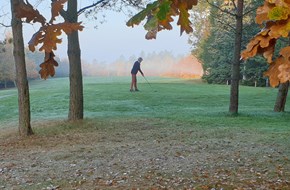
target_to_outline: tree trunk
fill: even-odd
[[[240,70],[240,62],[241,44],[242,38],[243,18],[243,1],[245,0],[238,0],[237,5],[236,24],[235,44],[234,60],[232,64],[232,78],[231,83],[230,100],[229,113],[232,114],[237,114],[238,112],[238,108],[239,90]]]
[[[33,133],[30,122],[31,121],[30,110],[29,89],[26,70],[24,47],[23,37],[22,24],[21,20],[16,18],[14,12],[15,14],[14,8],[19,5],[20,0],[11,0],[11,5],[12,19],[11,23],[12,27],[13,39],[13,46],[14,44],[13,53],[15,62],[16,76],[17,76],[16,80],[18,92],[18,99],[19,121],[19,132],[21,136],[25,136],[32,135]]]
[[[77,31],[68,35],[68,53],[70,69],[70,76],[69,74],[70,82],[70,96],[69,111],[68,118],[71,122],[72,121],[83,119],[83,83],[82,79],[81,56],[81,52],[79,42],[78,31]],[[72,23],[76,23],[78,19],[77,10],[77,0],[70,0],[69,2],[68,0],[67,17],[67,21]]]
[[[274,107],[274,111],[277,112],[284,112],[285,110],[285,106],[288,92],[289,86],[289,80],[288,82],[281,84],[280,84],[277,97],[276,100],[275,106]]]

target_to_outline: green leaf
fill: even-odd
[[[156,29],[158,26],[158,18],[155,16],[153,16],[149,18],[144,26],[145,30],[150,31]]]
[[[289,8],[285,7],[281,7],[281,6],[279,7],[274,7],[268,14],[269,19],[272,20],[286,20],[288,17],[290,11]]]
[[[189,21],[189,16],[190,16],[187,9],[187,4],[185,2],[181,2],[183,3],[180,3],[179,8],[180,13],[179,14],[179,18],[177,24],[180,25],[181,29],[180,35],[181,33],[182,35],[183,31],[186,31],[186,33],[189,33],[193,31],[193,30],[190,24],[191,24],[190,19]]]
[[[146,9],[143,10],[131,18],[126,24],[127,26],[131,26],[133,27],[135,25],[139,25],[141,21],[143,21],[147,15],[150,15],[151,11],[155,9],[159,6],[159,2],[158,1],[154,1],[156,2],[151,3],[146,6]]]
[[[170,6],[172,2],[170,1],[163,1],[161,5],[159,7],[159,12],[157,14],[157,18],[160,20],[165,20],[167,17],[167,15],[170,11]]]

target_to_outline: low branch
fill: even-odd
[[[235,2],[235,0],[232,0],[232,2],[234,6],[235,10],[237,10],[237,6]]]
[[[217,17],[213,15],[213,18],[218,22],[223,25],[228,27],[234,31],[235,33],[236,29],[236,28],[231,25],[230,24],[230,23],[225,22],[227,21],[221,20]]]
[[[224,13],[229,14],[231,16],[236,17],[237,15],[230,12],[224,9],[223,9],[220,7],[210,2],[208,1],[210,0],[206,0],[208,4],[219,10]]]
[[[146,9],[144,8],[146,7],[140,6],[140,2],[142,1],[136,0],[122,0],[122,2],[130,6],[132,6],[142,10],[142,9]]]
[[[99,4],[104,2],[104,4],[103,6],[104,6],[109,2],[105,2],[106,1],[108,0],[101,0],[97,1],[97,2],[90,5],[82,8],[77,12],[78,16],[85,12],[86,10],[94,7],[98,5],[99,5]]]
[[[256,10],[258,10],[256,9],[260,6],[256,6],[258,7],[255,7],[249,10],[242,15],[244,16]]]
[[[6,25],[2,23],[0,23],[0,26],[7,27],[11,27],[11,25]]]

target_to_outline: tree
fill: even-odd
[[[244,62],[243,66],[244,66],[242,73],[243,73],[243,84],[245,85],[258,87],[256,86],[267,86],[267,80],[263,75],[264,72],[268,69],[268,65],[262,57],[258,56],[259,57],[252,58]]]
[[[13,84],[15,81],[15,67],[13,58],[12,45],[12,38],[10,38],[6,37],[5,41],[0,44],[1,49],[0,52],[0,83],[2,83],[4,84],[4,88],[7,88],[9,84],[9,86],[14,86],[10,84]]]
[[[27,2],[22,4],[18,11],[18,17],[25,18],[27,22],[38,22],[42,24],[42,26],[38,32],[34,34],[34,35],[30,42],[30,49],[34,51],[36,45],[43,42],[43,46],[39,50],[44,50],[46,54],[44,62],[40,65],[42,69],[40,71],[41,76],[44,78],[55,75],[54,67],[58,65],[54,58],[53,49],[56,49],[57,43],[61,43],[61,40],[57,38],[61,33],[62,29],[68,36],[68,54],[70,65],[70,99],[69,112],[68,116],[69,120],[78,120],[83,119],[83,90],[81,65],[80,56],[80,48],[78,38],[78,30],[82,30],[82,26],[77,21],[79,15],[93,8],[100,6],[100,8],[107,7],[111,7],[118,0],[111,1],[105,0],[101,0],[88,6],[84,7],[77,11],[77,0],[68,1],[67,11],[63,10],[63,4],[67,2],[67,0],[52,0],[52,19],[47,23],[44,17]],[[53,24],[56,16],[61,15],[66,22],[58,24]],[[129,0],[127,4],[126,1],[121,1],[120,8],[124,3],[128,5],[139,6],[135,1]],[[43,38],[48,40],[41,41],[42,37]],[[55,33],[51,31],[56,30]]]
[[[76,31],[69,35],[68,36],[68,53],[70,69],[70,101],[68,118],[72,121],[77,120],[83,119],[83,90],[81,62],[81,57],[80,46],[78,36],[78,31]],[[113,7],[117,1],[100,0],[85,7],[81,8],[77,11],[77,0],[72,0],[68,2],[67,12],[62,9],[61,14],[66,21],[70,23],[76,23],[79,15],[88,11],[87,14],[95,11],[90,10],[92,9],[102,8],[109,7]],[[127,4],[125,0],[120,2],[128,5],[139,6],[134,0],[129,0]],[[122,5],[119,6],[122,7]]]
[[[258,54],[264,55],[262,56],[267,59],[267,61],[270,65],[268,71],[264,74],[269,77],[271,86],[277,86],[281,83],[289,82],[290,78],[289,70],[290,66],[289,59],[290,55],[289,54],[290,46],[285,47],[281,49],[278,57],[273,60],[274,56],[275,46],[277,43],[277,39],[284,38],[289,36],[290,28],[288,27],[290,10],[290,2],[286,2],[282,1],[281,2],[271,1],[266,0],[263,6],[260,6],[257,10],[256,23],[261,25],[265,27],[256,35],[252,38],[246,48],[241,55],[243,59],[247,59]]]
[[[193,8],[192,20],[194,21],[192,26],[194,31],[189,37],[193,46],[193,54],[197,56],[203,63],[203,66],[205,73],[203,77],[208,83],[230,84],[231,72],[231,65],[233,57],[234,42],[235,36],[235,17],[229,15],[228,12],[234,13],[235,8],[233,4],[220,2],[210,3],[204,2],[199,2],[198,8]],[[244,5],[245,9],[245,13],[243,16],[242,47],[244,47],[246,42],[260,29],[252,20],[255,18],[253,6],[255,7],[262,2],[260,1],[255,1],[247,0]],[[265,61],[260,59],[245,61],[241,66],[240,71],[244,71],[239,75],[241,80],[243,72],[243,84],[250,85],[254,85],[256,79],[262,82],[263,80],[262,75],[264,68],[259,65],[265,65]],[[255,69],[255,77],[250,76]]]
[[[285,111],[285,107],[288,93],[289,89],[289,81],[286,82],[279,85],[278,91],[275,104],[274,107],[274,112],[283,112]],[[281,49],[287,46],[290,42],[290,38],[288,36],[288,39],[280,38],[282,39],[277,40],[277,42],[275,46],[275,50],[274,54],[276,58],[279,57],[278,53],[276,52],[280,52]]]
[[[82,79],[80,63],[80,52],[79,47],[78,39],[78,35],[73,31],[82,30],[83,26],[81,26],[81,23],[77,23],[77,17],[74,16],[74,11],[76,11],[76,0],[69,1],[68,6],[67,19],[62,23],[54,24],[55,19],[60,13],[63,9],[63,4],[68,0],[52,1],[52,13],[51,18],[48,23],[45,18],[27,2],[26,3],[22,2],[23,3],[17,5],[16,14],[19,18],[26,18],[26,22],[39,22],[41,25],[40,29],[34,34],[29,43],[29,48],[31,51],[35,51],[35,46],[42,44],[39,50],[45,52],[44,62],[40,65],[41,69],[39,72],[42,78],[46,79],[50,76],[55,76],[55,71],[54,67],[58,66],[55,56],[53,52],[57,47],[57,43],[61,43],[61,40],[57,37],[64,31],[68,36],[69,40],[68,51],[70,62],[75,64],[70,65],[74,72],[70,73],[71,92],[70,101],[70,106],[69,119],[72,120],[83,119],[83,106],[82,83]],[[77,61],[78,63],[74,63],[73,61]]]
[[[284,111],[285,104],[289,86],[290,74],[290,61],[289,63],[290,54],[289,56],[290,46],[286,45],[287,46],[279,49],[279,55],[275,57],[275,51],[277,48],[278,41],[289,36],[290,28],[288,27],[289,19],[290,7],[290,3],[285,1],[272,1],[274,2],[265,0],[264,5],[259,7],[257,10],[256,23],[265,27],[259,33],[251,39],[246,49],[242,53],[242,58],[247,59],[261,53],[270,65],[268,70],[265,72],[265,76],[269,77],[271,86],[276,86],[280,85],[278,94],[275,106],[273,111]]]
[[[285,106],[287,98],[289,86],[289,81],[286,82],[281,84],[280,83],[277,96],[274,108],[275,113],[276,112],[284,112],[285,110]]]
[[[243,8],[244,0],[239,0],[237,1],[236,10],[236,26],[235,41],[234,54],[234,58],[232,64],[231,86],[230,94],[230,98],[229,113],[233,114],[237,114],[238,112],[239,89],[240,73],[240,62],[241,44],[242,40],[243,20]],[[233,3],[235,3],[234,0]]]
[[[68,35],[68,53],[70,69],[69,75],[70,79],[70,97],[69,112],[68,119],[73,121],[83,119],[83,84],[82,77],[81,60],[80,45],[79,43],[78,32],[76,31]],[[77,12],[77,0],[69,0],[68,3],[67,13],[67,17],[64,17],[67,22],[72,23],[76,23],[78,19]]]
[[[16,14],[15,8],[19,6],[21,0],[11,0],[11,10],[12,18],[11,22],[13,35],[13,44],[14,46],[13,53],[15,61],[15,66],[17,74],[16,82],[18,91],[18,100],[19,122],[19,134],[22,136],[28,136],[33,134],[30,121],[31,120],[30,111],[30,107],[29,90],[26,69],[25,57],[24,46],[22,28],[22,21],[18,18],[16,17],[15,12]]]

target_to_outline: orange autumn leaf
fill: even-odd
[[[35,50],[35,46],[39,45],[38,44],[43,42],[43,32],[40,30],[34,34],[33,35],[29,42],[28,41],[29,49],[30,51],[34,52]]]
[[[290,81],[290,66],[289,62],[286,64],[284,64],[280,65],[278,69],[279,69],[280,73],[278,76],[278,79],[279,77],[281,83],[286,83],[284,82]]]
[[[81,26],[81,23],[71,23],[65,22],[63,23],[55,24],[41,27],[39,31],[35,33],[29,42],[29,49],[34,52],[36,46],[39,44],[43,44],[42,45],[39,49],[40,51],[49,52],[50,52],[57,49],[57,44],[60,44],[62,41],[59,37],[62,33],[63,30],[66,34],[69,34],[74,31],[83,29],[83,26]]]
[[[289,46],[282,48],[280,51],[280,55],[282,56],[287,60],[289,60],[290,56],[290,46]]]
[[[276,23],[269,27],[270,30],[269,35],[273,37],[273,38],[286,37],[287,37],[289,32],[290,32],[290,19],[283,21],[277,21]]]
[[[41,78],[46,79],[50,76],[53,77],[55,74],[55,68],[53,68],[58,66],[58,64],[54,59],[55,56],[53,52],[46,52],[45,55],[44,62],[40,64],[41,70],[40,69],[39,73],[41,76]]]
[[[32,5],[27,2],[27,4],[22,1],[19,1],[19,5],[15,7],[15,14],[17,18],[25,18],[25,22],[29,23],[32,22],[34,23],[37,22],[41,23],[43,25],[46,21],[46,20],[39,12],[39,11],[34,9]]]
[[[269,68],[268,71],[265,72],[264,75],[269,77],[270,81],[270,85],[274,87],[279,85],[279,83],[284,83],[290,80],[290,59],[289,61],[290,55],[290,46],[284,48],[282,48],[280,52],[280,55],[275,61],[271,63]]]
[[[247,59],[254,56],[258,54],[262,54],[266,58],[268,63],[270,63],[270,67],[264,74],[269,77],[271,86],[273,87],[290,80],[290,47],[282,48],[280,52],[280,56],[273,61],[273,54],[275,50],[275,46],[277,39],[289,36],[290,28],[290,20],[289,16],[290,12],[290,0],[265,0],[264,5],[258,8],[257,11],[256,22],[259,24],[264,24],[265,26],[262,31],[252,38],[247,46],[246,50],[244,50],[241,54],[242,59]]]
[[[165,29],[170,30],[172,29],[172,24],[171,26],[170,22],[174,21],[172,17],[168,15],[165,20],[161,20],[157,23],[160,23],[158,24],[164,27]]]
[[[55,20],[55,17],[59,16],[60,12],[63,8],[64,7],[64,3],[68,2],[66,1],[68,0],[54,0],[56,1],[52,1],[51,6],[51,20],[48,22],[51,23]]]
[[[265,48],[263,48],[258,51],[258,54],[262,54],[265,59],[266,57],[266,59],[268,63],[272,62],[272,60],[274,52],[274,47],[275,46],[271,45]],[[275,44],[276,42],[275,38],[274,40],[271,41],[272,44]]]
[[[270,3],[266,1],[265,1],[263,6],[258,7],[256,17],[256,22],[257,24],[261,24],[265,21],[269,20],[268,14],[275,6],[275,5]]]
[[[56,29],[60,29],[66,33],[67,34],[69,34],[73,32],[78,30],[81,31],[82,31],[84,27],[81,24],[81,22],[77,23],[62,22],[64,23],[55,24],[52,26]]]
[[[266,30],[263,30],[259,33],[253,38],[251,40],[248,44],[246,50],[242,51],[241,56],[242,59],[247,59],[251,57],[253,57],[258,54],[263,54],[263,55],[267,60],[269,63],[272,62],[272,58],[274,51],[273,45],[276,43],[276,39],[270,36],[269,33],[270,30],[268,29],[264,29]]]
[[[44,51],[45,55],[44,62],[40,64],[41,69],[39,72],[42,78],[46,79],[50,76],[55,76],[55,71],[54,67],[58,66],[58,64],[55,60],[53,50],[57,50],[57,45],[63,41],[58,37],[64,32],[69,34],[75,31],[82,30],[83,26],[79,23],[71,23],[65,22],[56,24],[52,24],[56,17],[60,15],[60,11],[62,11],[64,4],[68,0],[53,0],[51,6],[51,19],[48,24],[45,18],[31,5],[27,2],[26,0],[27,4],[21,1],[19,5],[20,6],[16,6],[16,14],[18,18],[25,18],[27,22],[40,22],[42,26],[40,28],[36,33],[34,33],[28,44],[31,52],[35,51],[36,46],[41,45],[39,49],[40,51]]]
[[[269,77],[270,85],[273,87],[278,86],[280,82],[278,75],[280,74],[279,67],[283,62],[283,57],[281,57],[277,58],[273,63],[271,63],[269,68],[265,73],[264,71],[264,76],[265,76]]]

